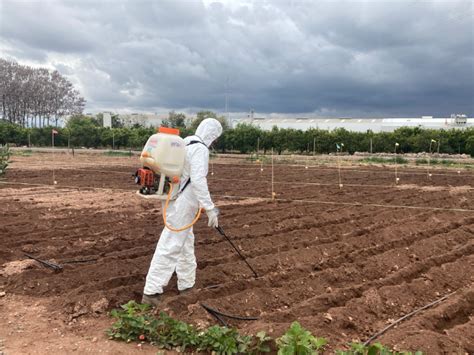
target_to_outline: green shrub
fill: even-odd
[[[284,335],[276,340],[279,349],[278,352],[279,355],[306,355],[318,354],[327,343],[326,339],[314,337],[309,331],[302,327],[299,323],[295,321],[291,325],[290,327]]]
[[[428,164],[428,160],[424,158],[420,159],[417,159],[415,162],[416,165],[421,165]]]
[[[398,156],[394,158],[373,157],[369,157],[359,160],[361,162],[371,163],[390,164],[407,164],[408,160],[402,157]]]
[[[4,145],[3,147],[0,147],[0,176],[1,176],[5,175],[7,167],[8,167],[9,163],[9,159],[11,155],[11,153],[8,145]]]

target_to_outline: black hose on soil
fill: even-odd
[[[377,333],[375,334],[366,341],[364,343],[365,346],[369,345],[370,343],[388,330],[404,320],[421,311],[437,304],[448,298],[450,296],[457,292],[455,291],[454,291],[428,304],[409,313],[398,319],[387,326]]]
[[[56,272],[59,272],[63,270],[63,267],[60,265],[43,260],[36,257],[30,254],[26,253],[24,253],[25,256],[29,258],[37,261],[43,265],[43,266],[48,267],[52,269]]]
[[[223,313],[206,305],[201,303],[200,305],[209,313],[213,316],[225,326],[228,326],[226,322],[221,318],[224,317],[239,320],[246,321],[251,321],[260,319],[257,317],[247,317],[230,315],[225,313]]]

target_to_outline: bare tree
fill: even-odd
[[[44,68],[33,68],[0,58],[0,89],[1,109],[0,114],[2,119],[24,126],[42,127],[54,123],[56,127],[63,118],[70,115],[82,113],[85,103],[84,99],[68,80],[57,71],[51,72]]]

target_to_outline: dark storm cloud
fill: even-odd
[[[243,112],[252,108],[258,112],[311,113],[318,115],[445,115],[455,111],[474,115],[472,99],[474,95],[473,5],[470,0],[421,2],[408,0],[395,2],[353,1],[226,1],[222,3],[206,1],[108,1],[99,3],[86,1],[15,2],[1,1],[1,49],[5,56],[23,62],[54,67],[69,77],[87,98],[89,110],[107,109],[152,111],[172,109],[224,109],[226,85],[228,81],[230,110]]]

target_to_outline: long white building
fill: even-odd
[[[233,127],[240,123],[250,123],[259,127],[265,130],[271,130],[275,125],[279,128],[290,128],[302,130],[306,130],[310,128],[317,128],[327,130],[333,130],[339,128],[343,128],[350,131],[363,132],[370,130],[374,132],[390,132],[401,127],[417,127],[429,129],[464,129],[470,127],[474,127],[474,118],[469,118],[464,115],[451,115],[451,117],[443,118],[437,118],[430,116],[424,116],[416,118],[245,118],[232,120]]]

